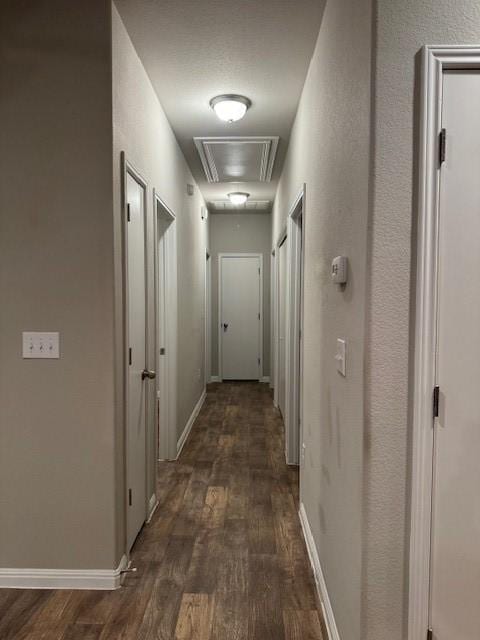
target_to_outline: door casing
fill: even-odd
[[[480,70],[480,48],[468,46],[424,46],[422,53],[421,103],[420,121],[418,227],[415,327],[414,370],[412,405],[412,457],[409,589],[408,640],[424,640],[429,624],[431,522],[432,510],[434,438],[432,400],[435,377],[437,297],[438,265],[438,231],[440,168],[438,160],[438,141],[441,128],[442,98],[442,79],[444,71],[453,69]]]
[[[155,353],[157,377],[156,392],[156,402],[158,421],[156,430],[157,436],[156,451],[158,460],[171,460],[177,458],[177,442],[176,429],[177,409],[176,405],[177,385],[177,241],[176,218],[174,212],[165,204],[154,188],[153,193],[154,219],[154,276],[155,284],[154,288],[155,326]],[[163,265],[159,264],[159,239],[160,217],[164,220],[168,227],[163,235],[164,248]],[[159,275],[162,269],[166,285],[161,293]],[[160,322],[164,322],[164,344],[160,343]],[[165,354],[160,354],[160,348],[165,348]],[[163,292],[163,302],[159,299]]]
[[[128,361],[129,337],[129,292],[128,269],[128,215],[127,182],[129,174],[144,190],[143,205],[144,219],[144,248],[145,270],[145,367],[150,369],[148,335],[149,335],[148,312],[148,273],[147,264],[148,256],[147,233],[147,201],[148,185],[140,173],[126,158],[123,151],[121,155],[122,171],[122,193],[123,237],[122,248],[123,260],[123,316],[124,338],[123,371],[124,407],[124,475],[125,517],[125,546],[127,557],[130,552],[130,542],[128,537],[129,527],[129,506],[128,485],[130,476],[128,442],[129,390],[129,365]],[[145,394],[145,453],[144,470],[145,478],[144,513],[146,521],[148,513],[148,436],[148,420],[151,415],[148,401],[150,394],[147,386]],[[146,380],[144,384],[149,384]]]
[[[211,307],[212,302],[211,299],[211,267],[212,259],[209,253],[206,253],[205,272],[205,378],[206,382],[210,382],[212,377],[211,372]]]
[[[285,348],[286,354],[285,428],[285,434],[286,460],[287,464],[298,465],[300,461],[302,410],[302,390],[303,360],[301,351],[303,340],[303,267],[305,218],[304,213],[305,205],[305,184],[295,199],[290,210],[287,223],[286,308],[286,341]]]
[[[273,348],[274,356],[273,369],[274,391],[274,397],[273,402],[275,407],[279,408],[279,372],[280,350],[279,328],[280,324],[280,285],[279,252],[281,245],[287,240],[287,227],[285,226],[280,233],[275,245],[274,256],[275,267],[274,280],[274,341]]]

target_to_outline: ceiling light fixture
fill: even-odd
[[[231,123],[242,119],[251,105],[251,101],[244,96],[229,94],[214,97],[210,102],[210,106],[215,112],[218,118],[223,121]]]
[[[227,196],[232,204],[235,206],[239,206],[245,204],[250,195],[250,194],[243,192],[234,192],[227,194]]]

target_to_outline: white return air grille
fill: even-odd
[[[271,206],[271,202],[268,200],[248,200],[246,204],[238,206],[239,205],[233,205],[230,201],[226,200],[222,200],[218,201],[214,201],[210,202],[210,206],[211,210],[220,211],[233,211],[237,210],[262,211],[270,211]]]
[[[198,137],[194,139],[208,182],[270,182],[273,170],[279,139],[278,137],[266,136],[268,137]]]

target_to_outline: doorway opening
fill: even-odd
[[[154,234],[155,242],[154,249],[155,271],[155,352],[157,376],[156,393],[156,403],[158,455],[158,460],[171,460],[177,457],[176,424],[177,333],[177,256],[176,223],[175,215],[154,191]]]

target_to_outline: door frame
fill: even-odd
[[[226,257],[249,258],[259,258],[260,266],[260,299],[259,303],[260,307],[260,311],[259,351],[259,357],[260,359],[258,380],[260,381],[263,376],[263,335],[264,331],[263,322],[263,291],[264,287],[263,278],[263,253],[224,252],[218,254],[218,369],[220,382],[223,380],[222,341],[222,328],[221,324],[222,318],[222,258]]]
[[[128,558],[130,551],[128,547],[128,481],[130,471],[129,467],[128,444],[129,390],[128,360],[129,338],[129,291],[128,268],[128,213],[127,190],[127,179],[129,175],[143,187],[144,191],[143,205],[144,217],[144,252],[145,274],[145,368],[150,369],[149,353],[148,286],[149,282],[148,271],[148,186],[147,182],[133,164],[127,160],[125,152],[121,151],[122,180],[122,243],[123,307],[122,311],[123,319],[123,386],[124,396],[123,400],[124,422],[123,436],[124,440],[124,493],[125,515],[125,547]],[[145,392],[145,463],[144,467],[145,497],[145,522],[148,516],[149,499],[148,494],[148,429],[149,409],[148,402],[149,394]]]
[[[270,363],[269,361],[270,371],[269,387],[274,393],[275,383],[274,375],[275,361],[275,309],[276,289],[275,291],[276,275],[276,266],[275,249],[271,250],[270,277],[270,354]]]
[[[285,378],[286,382],[285,401],[285,452],[287,464],[298,465],[300,457],[300,446],[302,415],[302,400],[301,396],[303,372],[303,365],[300,351],[301,347],[300,332],[303,336],[303,271],[305,218],[304,214],[305,206],[305,185],[303,185],[296,197],[289,211],[287,222],[286,309],[287,311],[285,344],[286,364]],[[302,224],[298,226],[301,218]]]
[[[209,252],[206,250],[205,277],[205,379],[206,383],[211,382],[211,351],[212,347],[211,328],[211,307],[212,303],[211,296],[211,272],[212,258]]]
[[[480,70],[480,48],[468,46],[425,46],[422,51],[421,101],[420,123],[418,225],[416,295],[412,430],[412,464],[410,541],[408,640],[423,640],[430,623],[430,554],[431,550],[434,441],[432,399],[435,383],[436,325],[438,304],[437,297],[438,267],[438,229],[440,170],[438,159],[438,149],[442,110],[442,76],[445,71],[451,69]]]
[[[274,390],[273,403],[276,408],[279,408],[278,400],[279,374],[279,367],[278,369],[280,344],[279,337],[279,328],[280,308],[279,301],[280,279],[280,273],[278,259],[280,246],[287,241],[287,226],[285,225],[282,229],[275,244],[275,248],[273,253],[275,262],[274,287],[274,359],[273,368]]]
[[[177,408],[176,403],[177,371],[177,241],[176,215],[162,199],[154,187],[153,192],[154,220],[154,280],[155,334],[155,361],[157,374],[156,383],[156,434],[157,438],[156,447],[156,459],[161,460],[176,460],[177,452],[176,421]],[[159,278],[159,257],[158,246],[159,206],[170,223],[164,235],[164,259],[165,279],[169,284],[165,291],[165,354],[160,357]]]

